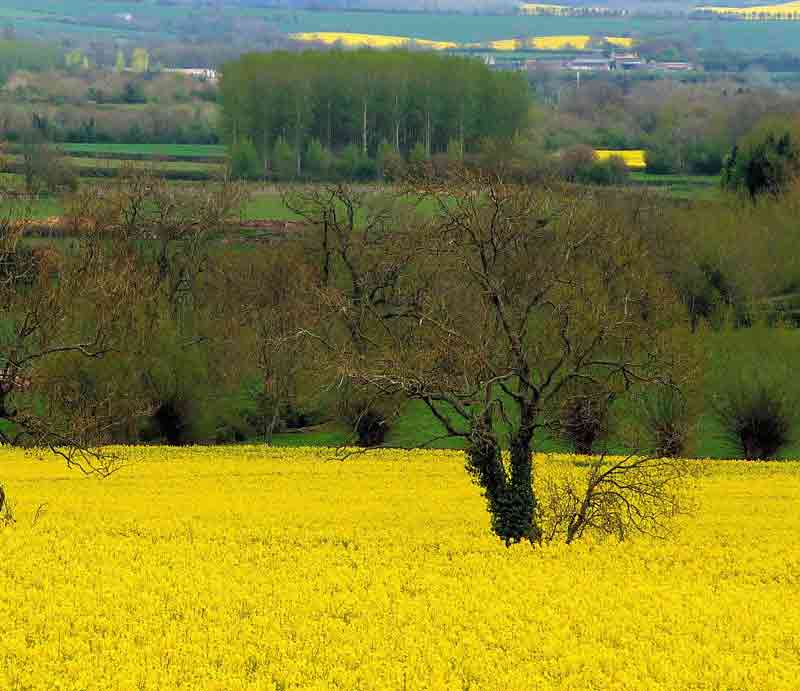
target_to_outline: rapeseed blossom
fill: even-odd
[[[413,41],[417,46],[440,50],[457,47],[456,43],[444,41],[435,41],[402,36],[395,36],[340,32],[302,32],[290,34],[290,38],[300,41],[311,42],[318,42],[326,44],[339,44],[349,47],[400,48],[409,46]]]
[[[695,8],[699,11],[734,18],[753,20],[800,20],[800,1],[794,1],[769,5],[763,5],[742,7],[704,6]]]
[[[343,458],[328,449],[279,449],[245,446],[169,449],[158,447],[119,449],[128,465],[104,481],[70,472],[56,460],[13,451],[0,452],[0,476],[13,503],[17,524],[0,530],[0,689],[472,689],[504,691],[538,689],[796,689],[800,673],[800,614],[795,604],[800,586],[800,463],[710,462],[699,487],[697,514],[681,519],[675,538],[665,542],[639,536],[624,543],[590,539],[571,545],[505,547],[489,533],[489,519],[477,488],[469,482],[460,452],[387,450]],[[580,459],[567,456],[537,457],[536,475],[580,472]]]
[[[485,44],[477,43],[460,44],[449,41],[440,41],[402,36],[339,32],[300,32],[290,34],[290,38],[298,41],[323,43],[328,45],[339,44],[346,47],[367,47],[383,49],[402,48],[414,44],[418,46],[438,50],[465,48],[479,48],[484,47],[499,51],[540,50],[563,50],[567,49],[588,50],[593,39],[590,35],[573,35],[502,39],[490,41]],[[635,45],[635,40],[629,37],[613,37],[604,37],[605,42],[618,47],[629,49]]]
[[[595,151],[598,160],[603,161],[613,156],[621,158],[630,169],[642,169],[646,167],[646,154],[644,150],[614,150],[600,149]]]

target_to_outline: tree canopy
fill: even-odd
[[[251,140],[266,165],[277,141],[288,141],[299,155],[315,139],[334,152],[355,144],[363,155],[375,156],[382,143],[388,143],[398,152],[406,154],[420,144],[427,155],[446,151],[454,141],[461,153],[476,147],[486,138],[511,138],[524,126],[529,104],[528,86],[520,74],[491,72],[483,63],[473,59],[403,51],[380,52],[366,50],[353,52],[251,53],[223,66],[221,83],[222,123],[226,138],[233,146],[243,139]]]

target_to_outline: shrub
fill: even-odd
[[[274,172],[277,177],[282,180],[292,179],[296,177],[297,173],[297,151],[282,137],[276,141],[273,151],[272,159]]]
[[[422,142],[417,142],[409,152],[408,157],[409,164],[413,166],[418,166],[424,164],[429,158],[426,148]]]
[[[309,143],[307,149],[305,163],[306,170],[314,176],[323,178],[328,176],[333,162],[333,158],[329,150],[323,146],[319,139],[313,138]]]
[[[612,156],[607,159],[602,161],[596,161],[589,165],[578,170],[576,176],[578,181],[584,184],[605,185],[613,185],[617,186],[624,185],[628,179],[628,168],[624,160],[618,156]]]
[[[796,411],[798,399],[794,374],[797,368],[799,332],[795,329],[757,325],[750,328],[723,329],[711,338],[711,371],[707,377],[708,404],[720,427],[720,435],[740,456],[750,460],[773,458],[792,441],[797,415]]]
[[[663,144],[655,144],[647,149],[645,154],[646,166],[646,172],[653,174],[673,174],[679,172],[680,168],[678,154],[674,147]]]
[[[736,447],[746,460],[763,460],[775,457],[791,440],[793,421],[793,413],[786,395],[779,385],[758,381],[739,380],[735,385],[731,387],[714,401],[714,411],[723,429],[723,436]]]
[[[655,392],[641,400],[638,414],[639,420],[655,456],[675,458],[684,456],[693,426],[693,416],[686,397],[674,389],[666,388]]]
[[[559,174],[566,180],[572,182],[579,181],[586,171],[592,168],[597,162],[597,157],[594,151],[591,147],[583,145],[576,145],[563,151],[560,156],[559,161]]]
[[[255,180],[263,177],[263,167],[255,147],[251,141],[246,139],[242,139],[231,149],[230,160],[231,175],[234,179],[245,180]]]
[[[388,421],[385,416],[375,409],[367,408],[359,415],[355,421],[354,430],[357,438],[357,442],[359,446],[368,448],[380,446],[384,442],[389,430],[389,426]]]
[[[760,124],[754,131],[737,143],[724,163],[721,182],[723,187],[733,191],[744,191],[753,199],[762,194],[776,195],[784,191],[792,180],[800,174],[800,136],[796,123],[790,123],[783,120],[768,119]]]
[[[359,147],[351,144],[345,147],[341,152],[336,164],[337,174],[343,179],[351,181],[366,181],[374,179],[377,175],[377,167],[374,161],[367,156],[365,156]]]
[[[592,453],[596,443],[605,438],[607,434],[609,417],[609,408],[608,401],[591,393],[582,392],[569,397],[562,406],[560,413],[560,429],[561,437],[572,446],[575,452],[579,454],[588,455]]]

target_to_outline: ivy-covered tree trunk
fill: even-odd
[[[524,405],[521,411],[521,424],[512,436],[509,451],[509,468],[504,464],[501,447],[492,429],[492,422],[488,413],[475,421],[466,452],[468,470],[478,485],[483,489],[491,519],[493,532],[508,545],[527,539],[535,542],[539,536],[539,529],[536,523],[536,499],[533,487],[532,441],[534,427],[535,411],[532,406]]]

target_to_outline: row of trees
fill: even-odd
[[[308,141],[313,139],[333,153],[351,145],[357,146],[363,156],[374,156],[383,143],[398,153],[408,153],[418,144],[427,156],[455,147],[462,154],[476,147],[485,138],[511,138],[525,126],[529,103],[528,86],[520,75],[494,73],[477,60],[401,51],[381,52],[367,51],[249,54],[224,66],[220,88],[223,134],[233,148],[245,142],[254,147],[266,171],[277,141],[285,141],[293,147],[299,172]]]
[[[0,343],[0,433],[7,442],[50,446],[89,472],[107,472],[106,460],[90,453],[93,443],[156,440],[178,443],[240,439],[262,433],[268,440],[281,423],[304,426],[311,411],[349,422],[362,445],[380,444],[397,411],[413,403],[427,410],[442,437],[458,439],[466,451],[467,468],[485,493],[495,533],[505,541],[575,539],[591,528],[623,536],[629,530],[661,531],[688,465],[664,458],[682,454],[698,411],[696,388],[711,373],[720,380],[706,404],[748,458],[772,457],[791,437],[797,405],[785,394],[797,332],[742,329],[709,336],[705,324],[715,327],[728,311],[741,327],[796,282],[792,248],[797,196],[706,209],[671,210],[648,196],[611,194],[552,183],[525,187],[495,175],[458,169],[434,175],[423,166],[391,193],[371,193],[341,184],[290,193],[285,200],[303,221],[278,245],[231,246],[230,233],[238,216],[243,190],[230,182],[207,188],[179,188],[139,171],[67,198],[68,243],[33,248],[24,240],[23,207],[8,212],[0,238],[0,305],[5,326]],[[569,439],[577,451],[598,453],[585,478],[543,489],[533,482],[533,456],[545,437]],[[772,280],[770,286],[747,285],[738,267],[758,262],[752,280]],[[781,344],[781,368],[771,370],[764,343]],[[751,330],[750,361],[736,349]],[[604,457],[611,448],[634,454],[611,461]],[[738,224],[739,251],[727,241]],[[717,349],[709,364],[702,351]]]
[[[412,400],[426,407],[447,436],[463,440],[468,470],[485,493],[494,531],[504,542],[574,540],[590,529],[622,536],[630,531],[661,532],[688,466],[646,454],[593,462],[587,477],[543,491],[535,486],[533,458],[539,434],[560,425],[560,412],[573,401],[582,409],[613,400],[635,403],[641,396],[679,393],[691,377],[694,357],[685,344],[688,322],[678,296],[649,253],[649,210],[554,186],[532,189],[506,183],[495,176],[457,171],[448,177],[415,175],[399,195],[370,195],[342,185],[298,193],[286,200],[305,221],[303,230],[280,246],[227,252],[218,235],[235,218],[242,190],[229,184],[203,190],[179,190],[143,173],[130,173],[101,191],[86,190],[69,198],[67,215],[73,240],[64,250],[33,251],[21,239],[21,225],[8,220],[2,257],[3,367],[0,382],[0,430],[6,441],[49,446],[89,472],[108,472],[103,460],[88,451],[93,443],[157,437],[177,444],[195,439],[211,401],[219,407],[248,381],[267,431],[304,386],[368,433],[387,421],[382,411]],[[630,450],[645,451],[645,440],[632,435]]]

